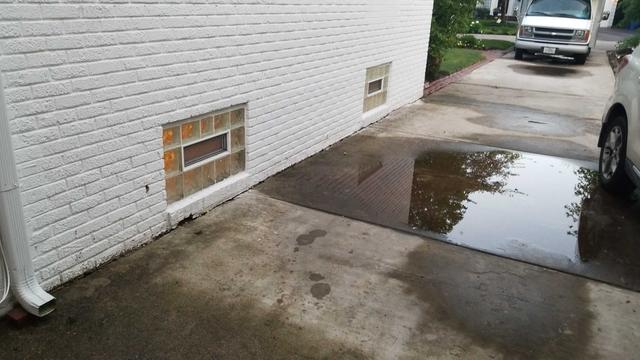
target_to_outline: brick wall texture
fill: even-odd
[[[247,105],[247,164],[242,181],[220,183],[194,211],[203,211],[338,141],[401,106],[421,97],[433,0],[104,0],[18,1],[0,0],[0,64],[24,204],[37,276],[46,288],[54,287],[154,238],[189,214],[188,199],[182,201],[183,211],[172,211],[165,201],[162,141],[162,125],[239,104]],[[363,91],[367,67],[391,62],[387,105],[374,114],[363,115]]]

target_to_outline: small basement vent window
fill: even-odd
[[[244,107],[238,107],[207,114],[187,120],[163,126],[164,164],[167,198],[168,203],[172,203],[245,170],[245,112]]]
[[[387,99],[387,94],[389,77],[390,63],[378,66],[367,69],[366,78],[364,104],[364,112],[370,111],[385,104]]]

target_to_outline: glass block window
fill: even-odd
[[[235,107],[175,123],[169,124],[163,127],[164,162],[167,198],[168,203],[175,202],[245,170],[245,107]]]
[[[380,66],[372,67],[367,69],[364,99],[364,112],[370,111],[386,103],[390,68],[390,64],[385,64]]]

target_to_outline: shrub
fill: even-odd
[[[640,45],[640,33],[636,34],[626,38],[618,43],[616,47],[618,50],[631,48],[635,48]]]
[[[470,24],[468,32],[472,34],[482,34],[483,32],[483,26],[480,21],[476,20],[477,21],[472,21]]]
[[[640,0],[623,0],[619,6],[622,8],[622,15],[623,17],[620,23],[623,26],[627,26],[632,24],[640,20]]]
[[[481,40],[476,38],[472,35],[459,36],[456,45],[456,47],[462,48],[473,49],[484,49],[485,47],[484,41]]]
[[[476,0],[434,0],[427,66],[425,77],[428,80],[434,79],[438,75],[438,70],[442,62],[446,49],[454,47],[457,41],[457,34],[467,31],[475,10],[476,4]]]

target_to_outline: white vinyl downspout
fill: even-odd
[[[12,146],[10,129],[8,119],[2,77],[0,73],[0,239],[6,262],[8,266],[12,293],[25,310],[34,315],[41,317],[51,313],[55,308],[55,298],[43,290],[35,278],[28,240],[14,154]]]

